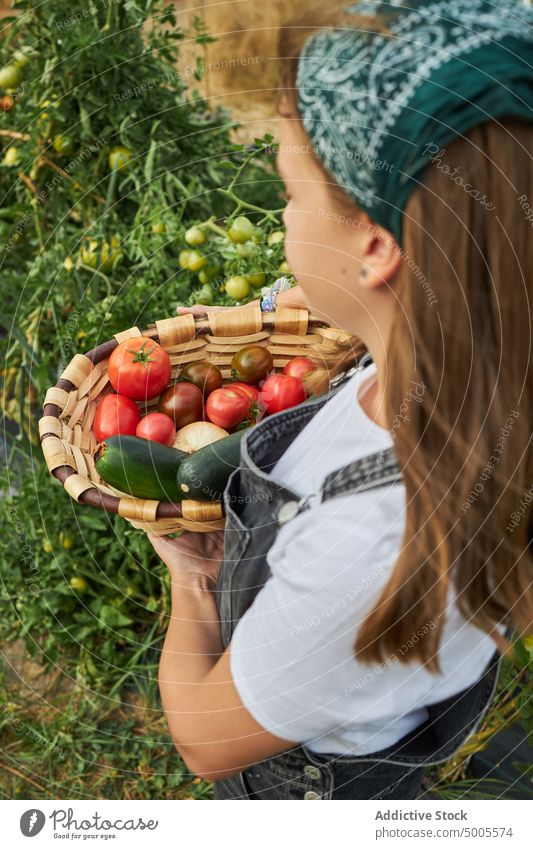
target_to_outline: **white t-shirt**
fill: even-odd
[[[442,674],[431,674],[419,663],[401,664],[395,659],[371,665],[361,663],[352,654],[358,626],[373,607],[396,564],[405,524],[405,490],[402,482],[357,494],[341,495],[321,503],[312,499],[310,508],[282,526],[267,556],[272,575],[237,625],[231,643],[231,666],[234,683],[245,706],[260,725],[282,739],[307,744],[312,751],[336,754],[366,754],[390,746],[427,718],[426,706],[460,691],[478,679],[496,648],[490,637],[464,620],[450,596],[439,656]],[[392,445],[391,435],[368,418],[357,401],[361,385],[375,379],[374,365],[354,375],[312,419],[273,468],[271,476],[302,496],[316,492],[326,475],[351,461]]]

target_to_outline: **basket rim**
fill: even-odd
[[[77,502],[83,506],[90,506],[115,514],[119,514],[120,497],[102,492],[91,482],[91,486],[78,495]],[[108,357],[120,343],[115,337],[91,349],[83,354],[95,366]],[[171,502],[159,501],[157,506],[156,520],[184,518],[180,502]],[[61,465],[51,471],[51,475],[58,480],[64,488],[68,478],[79,473],[69,465]],[[194,338],[212,333],[206,310],[206,317],[194,316]],[[318,316],[313,315],[308,309],[301,307],[298,311],[307,313],[307,327],[328,328],[338,330]],[[275,329],[276,312],[261,312],[262,331]],[[51,402],[43,405],[43,417],[52,417],[60,421],[61,407]],[[146,329],[138,331],[143,336],[161,343],[156,324],[150,324]],[[60,377],[54,387],[69,393],[79,388],[69,380]],[[140,504],[147,502],[147,499],[138,498],[124,494],[124,498],[129,498]],[[40,437],[41,444],[47,437],[56,435],[46,431]],[[233,308],[242,310],[246,309],[247,305]],[[251,309],[257,309],[254,305]]]

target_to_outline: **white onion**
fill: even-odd
[[[207,445],[208,445],[228,436],[228,432],[222,428],[210,422],[198,421],[187,425],[179,429],[173,444],[174,448],[187,452],[192,453]]]

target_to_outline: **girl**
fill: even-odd
[[[533,620],[530,506],[511,522],[533,478],[531,330],[533,287],[530,216],[524,204],[533,204],[531,107],[533,103],[533,11],[517,0],[492,4],[483,0],[398,0],[388,3],[362,3],[325,25],[308,10],[305,21],[318,27],[299,52],[288,42],[303,26],[285,31],[282,55],[291,57],[280,100],[278,165],[290,198],[284,214],[288,257],[310,310],[352,334],[328,393],[264,420],[245,434],[240,468],[232,474],[224,496],[227,524],[224,534],[185,534],[177,540],[153,539],[154,546],[171,571],[172,614],[160,666],[160,689],[174,742],[192,772],[216,782],[216,798],[276,799],[417,798],[426,766],[449,759],[477,727],[491,699],[501,654],[512,631],[525,634]],[[360,339],[370,356],[353,368]]]

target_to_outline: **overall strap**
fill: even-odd
[[[355,492],[362,492],[402,481],[402,473],[393,449],[391,447],[359,459],[327,475],[322,485],[322,502],[339,495]]]

